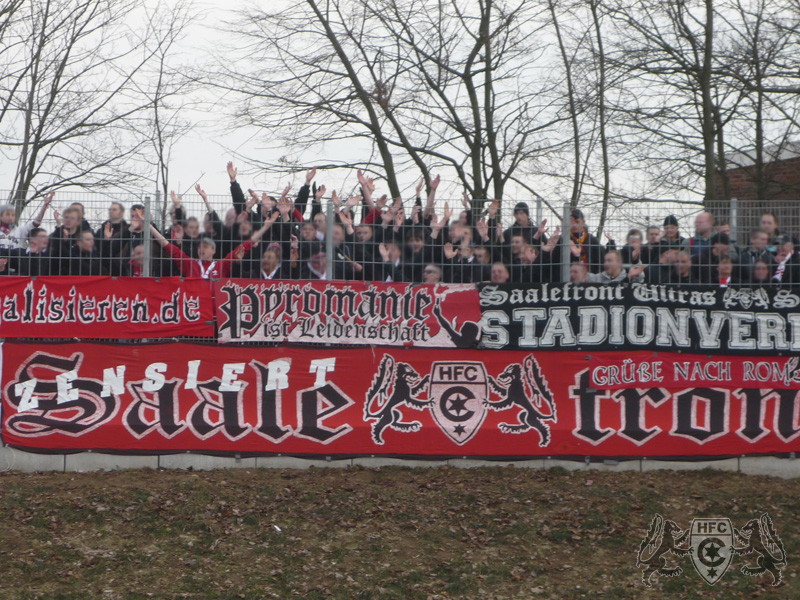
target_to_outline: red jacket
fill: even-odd
[[[164,247],[167,254],[176,261],[184,277],[189,277],[209,279],[220,279],[230,277],[232,267],[235,261],[234,257],[240,248],[244,248],[245,253],[249,252],[253,246],[252,240],[246,240],[222,259],[210,261],[203,261],[191,258],[175,245],[169,243]]]

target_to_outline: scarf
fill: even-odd
[[[588,264],[586,249],[584,244],[587,238],[587,232],[583,231],[579,239],[574,234],[570,234],[572,239],[579,247],[580,251],[580,262],[584,264]]]

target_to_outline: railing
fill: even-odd
[[[430,206],[424,198],[368,205],[361,199],[314,197],[314,190],[306,188],[282,201],[278,195],[228,196],[184,196],[178,205],[157,195],[119,196],[86,192],[58,192],[33,238],[29,239],[30,225],[42,208],[41,198],[28,204],[17,228],[7,211],[3,217],[6,227],[0,243],[1,273],[37,276],[41,274],[137,276],[203,275],[266,278],[472,283],[485,281],[527,283],[575,281],[604,282],[644,281],[676,285],[712,284],[761,286],[799,283],[797,256],[789,255],[794,246],[781,236],[786,223],[792,234],[800,221],[797,203],[772,203],[767,207],[733,201],[711,205],[712,222],[697,203],[647,200],[610,205],[601,228],[602,205],[587,202],[574,211],[567,205],[553,212],[551,203],[506,201],[437,199]],[[559,228],[570,229],[570,235],[557,236]],[[254,234],[258,239],[254,245],[247,242]],[[600,240],[591,233],[603,230]]]

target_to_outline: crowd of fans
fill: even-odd
[[[40,227],[54,196],[46,196],[40,212],[29,222],[16,226],[13,206],[0,206],[0,275],[86,275],[143,276],[147,259],[151,276],[182,276],[214,279],[231,276],[264,279],[323,279],[437,283],[541,283],[561,281],[561,254],[567,246],[561,242],[561,227],[555,227],[550,236],[547,220],[535,224],[524,201],[516,204],[510,227],[500,225],[500,201],[494,201],[478,215],[465,194],[462,210],[455,219],[447,202],[441,216],[434,209],[439,177],[430,181],[428,199],[421,201],[422,181],[413,208],[407,213],[401,199],[374,198],[375,181],[358,172],[361,195],[343,199],[333,192],[332,267],[329,274],[325,238],[330,233],[322,201],[327,189],[313,183],[317,169],[310,170],[293,201],[288,186],[278,198],[248,190],[247,197],[237,181],[237,170],[228,162],[232,206],[221,220],[200,186],[195,187],[208,209],[202,220],[187,214],[180,197],[173,194],[170,221],[161,232],[151,225],[149,254],[145,247],[145,206],[135,203],[128,211],[118,202],[110,203],[107,220],[94,229],[85,217],[83,204],[73,203],[55,218],[56,226],[51,233]],[[712,213],[702,212],[695,218],[693,235],[682,237],[678,218],[669,215],[660,226],[630,230],[621,249],[609,235],[604,244],[588,231],[582,210],[571,211],[569,226],[570,280],[575,283],[620,283],[633,281],[650,283],[767,286],[800,286],[800,258],[795,237],[780,232],[775,214],[764,213],[759,228],[749,232],[749,245],[740,249],[731,238],[728,223],[716,222]]]

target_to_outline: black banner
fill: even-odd
[[[800,351],[800,296],[785,289],[772,290],[701,287],[683,288],[646,284],[593,286],[569,284],[530,286],[483,284],[479,286],[482,317],[482,346],[493,349],[635,350],[680,351],[698,353],[792,353]]]

